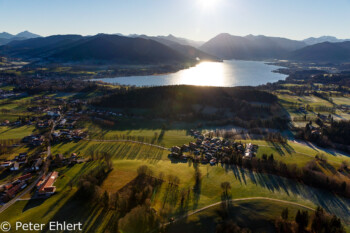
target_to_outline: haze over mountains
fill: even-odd
[[[338,39],[334,37],[326,36],[318,38],[309,38],[302,41],[292,40],[284,38],[263,36],[263,35],[256,36],[252,35],[244,36],[235,36],[225,33],[220,34],[205,43],[176,37],[172,35],[164,36],[131,35],[125,36],[118,34],[111,35],[101,34],[94,36],[68,35],[60,35],[44,37],[26,31],[16,35],[12,35],[8,33],[0,33],[0,43],[6,44],[0,47],[0,55],[10,56],[38,61],[53,62],[102,62],[124,64],[145,64],[176,63],[195,62],[199,60],[204,60],[217,61],[223,59],[258,60],[277,59],[284,59],[309,62],[346,62],[350,61],[350,43],[346,40]]]
[[[257,60],[272,59],[279,59],[286,58],[289,52],[305,47],[307,45],[303,42],[295,41],[283,38],[261,36],[257,36],[249,35],[244,37],[238,36],[234,36],[226,33],[222,33],[210,40],[200,47],[201,50],[219,57],[225,59]]]
[[[330,62],[335,63],[350,62],[350,40],[345,42],[334,43],[326,42],[317,44],[309,46],[292,52],[288,59],[307,62],[324,62],[322,63]]]
[[[61,35],[37,38],[20,41],[13,41],[5,45],[0,47],[0,53],[4,55],[39,61],[54,62],[102,62],[120,64],[155,64],[174,63],[195,62],[197,57],[188,55],[188,51],[183,52],[184,46],[180,45],[179,51],[153,40],[142,38],[134,38],[115,35],[99,34],[98,35],[85,37],[78,35]],[[198,55],[202,54],[209,57],[210,56],[191,47]]]
[[[254,60],[281,59],[308,62],[320,62],[325,63],[330,62],[337,63],[350,61],[350,56],[349,41],[333,43],[329,42],[317,43],[309,46],[305,41],[299,41],[276,37],[258,36],[249,35],[244,37],[236,36],[224,33],[215,37],[198,48],[203,51],[212,54],[223,59]],[[328,38],[320,38],[320,42],[325,40]],[[311,40],[307,40],[308,43],[311,43]],[[332,36],[330,39],[335,40]]]
[[[23,40],[40,37],[39,35],[32,33],[28,31],[24,31],[15,35],[9,34],[11,33],[4,32],[0,33],[0,45],[3,45],[8,43],[12,41],[19,40]]]
[[[311,37],[304,40],[302,41],[304,42],[308,45],[312,45],[320,43],[328,42],[335,43],[341,42],[350,41],[350,39],[339,39],[335,37],[331,36],[321,36],[323,37],[314,38],[316,37]]]

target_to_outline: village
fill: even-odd
[[[22,147],[30,149],[40,149],[34,153],[23,152],[16,155],[13,159],[0,161],[0,167],[3,175],[6,174],[12,177],[0,186],[0,203],[4,204],[17,197],[31,190],[35,187],[35,191],[31,198],[46,198],[55,193],[56,189],[54,184],[59,174],[55,170],[55,168],[65,166],[73,166],[76,164],[86,161],[73,152],[69,157],[65,157],[61,154],[52,155],[50,149],[51,145],[57,143],[83,140],[87,134],[82,130],[75,125],[83,113],[78,112],[76,108],[71,108],[67,111],[57,104],[56,107],[29,107],[28,112],[45,112],[41,117],[22,118],[12,122],[5,120],[0,126],[19,127],[25,125],[34,125],[38,133],[23,137],[20,142],[10,145],[1,145],[7,148]],[[46,97],[42,98],[36,98],[35,101],[44,99],[48,100],[51,98]],[[64,101],[52,99],[58,103],[66,103]]]
[[[218,163],[228,163],[228,157],[233,154],[241,155],[243,159],[250,159],[255,156],[258,149],[258,146],[251,143],[245,144],[240,142],[236,142],[225,139],[223,139],[212,137],[208,137],[196,130],[191,129],[189,134],[197,140],[195,142],[191,142],[187,145],[185,144],[181,146],[175,146],[171,148],[171,154],[169,154],[169,158],[174,159],[179,159],[184,161],[191,160],[194,162],[199,162],[203,164],[209,164],[213,166]]]

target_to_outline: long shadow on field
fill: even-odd
[[[245,180],[249,180],[253,183],[267,189],[273,193],[281,192],[293,197],[300,199],[308,200],[320,206],[330,213],[335,214],[349,224],[350,222],[350,199],[340,197],[328,191],[311,187],[294,181],[293,180],[281,177],[275,175],[258,173],[254,172],[235,166],[231,166],[230,168],[233,172],[235,179],[240,181],[241,184],[246,184]]]
[[[166,230],[167,233],[176,233],[180,232],[185,233],[191,233],[216,232],[216,228],[217,224],[230,219],[240,226],[244,228],[250,228],[254,232],[274,232],[274,228],[273,221],[270,221],[268,217],[265,217],[266,205],[260,205],[254,202],[248,202],[246,203],[241,203],[238,205],[230,205],[225,209],[221,206],[215,206],[201,213],[196,214],[196,218],[188,220],[187,218],[183,219],[168,226]]]
[[[66,204],[62,206],[62,207],[49,221],[57,221],[61,223],[65,221],[71,223],[75,223],[82,222],[83,232],[97,232],[97,229],[105,219],[107,216],[108,212],[103,209],[97,202],[89,202],[81,200],[78,196],[74,196],[68,200]],[[48,224],[47,223],[43,232],[50,232]]]
[[[287,143],[283,143],[281,144],[282,146],[287,152],[289,154],[295,153],[295,151],[293,147],[292,147]]]
[[[27,203],[23,209],[22,213],[23,212],[24,212],[32,208],[34,208],[41,205],[42,204],[43,204],[46,199],[30,199]]]
[[[276,150],[278,154],[282,156],[285,155],[285,152],[283,151],[280,143],[270,142],[267,143],[272,146],[276,149]]]

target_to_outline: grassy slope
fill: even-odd
[[[162,145],[166,147],[170,147],[176,145],[181,145],[189,142],[193,140],[193,138],[187,134],[186,130],[177,129],[169,130],[162,130],[160,125],[153,125],[145,122],[137,122],[135,126],[130,120],[123,119],[119,119],[116,126],[112,126],[107,128],[100,126],[96,124],[84,124],[85,128],[89,133],[90,138],[93,139],[114,140],[115,139],[132,139],[140,141],[150,142],[154,144]],[[130,127],[125,127],[127,125]]]
[[[165,158],[167,151],[161,152],[157,149],[128,143],[116,143],[117,152],[114,161],[114,169],[101,188],[107,187],[108,192],[116,192],[122,185],[127,183],[135,177],[137,168],[141,165],[145,164],[152,168],[156,175],[160,172],[164,172],[166,178],[169,174],[177,175],[181,181],[179,189],[191,189],[191,195],[186,207],[188,211],[203,207],[221,200],[221,193],[220,182],[229,181],[232,187],[232,198],[261,196],[291,201],[313,207],[321,205],[328,211],[336,214],[350,223],[350,201],[335,196],[329,193],[308,187],[280,177],[254,173],[234,167],[227,167],[203,165],[198,166],[203,176],[198,193],[193,191],[194,181],[194,168],[186,163],[172,163]],[[71,198],[74,194],[76,187],[71,191],[67,185],[70,179],[77,179],[81,173],[88,171],[89,167],[94,167],[93,162],[64,169],[60,172],[61,176],[57,182],[58,193],[44,201],[19,201],[0,215],[0,221],[5,219],[11,222],[18,220],[25,221],[33,220],[33,216],[41,222],[46,222],[52,219],[71,219],[86,222],[85,227],[90,228],[99,233],[98,227],[102,227],[111,216],[110,212],[105,213],[95,206],[85,206],[77,200]],[[166,182],[154,196],[153,205],[158,210],[164,206],[170,207],[175,215],[181,214],[179,210],[178,192],[169,192]],[[111,148],[109,143],[106,147]]]
[[[292,141],[290,141],[285,145],[277,143],[273,143],[261,140],[240,140],[243,142],[252,142],[253,144],[260,145],[259,147],[257,156],[260,157],[264,154],[270,155],[272,153],[275,159],[280,160],[286,163],[295,163],[300,166],[304,166],[308,162],[313,159],[314,159],[317,154],[320,153],[324,154],[328,160],[328,162],[334,166],[338,167],[342,161],[346,161],[350,162],[350,157],[345,154],[325,149],[313,147],[311,144],[309,145],[300,144]]]
[[[0,140],[7,139],[21,139],[26,136],[33,134],[34,130],[35,130],[35,126],[31,126],[25,125],[27,126],[15,127],[3,127],[5,126],[0,127]]]
[[[289,212],[289,219],[292,220],[299,209],[305,210],[303,208],[288,204],[280,203],[276,203],[275,201],[263,200],[251,200],[249,201],[242,201],[234,202],[229,209],[229,219],[230,219],[240,226],[245,228],[249,228],[255,232],[270,232],[273,227],[273,220],[281,214],[282,209],[288,208]],[[222,219],[219,214],[222,209],[220,205],[218,205],[188,217],[188,218],[170,225],[167,229],[168,233],[182,232],[185,233],[204,233],[215,232],[216,225],[222,221]]]

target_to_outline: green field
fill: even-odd
[[[332,104],[328,101],[312,95],[308,96],[298,96],[282,94],[279,94],[278,97],[283,103],[290,104],[295,103],[299,104],[303,106],[305,105],[309,105],[312,107],[321,106],[332,107]]]
[[[137,168],[142,165],[147,165],[153,170],[156,177],[162,171],[166,177],[170,174],[178,176],[181,181],[178,189],[169,193],[167,182],[164,182],[160,189],[156,192],[152,204],[158,211],[165,207],[171,210],[173,216],[181,215],[184,207],[180,207],[178,192],[183,189],[190,189],[191,193],[185,208],[187,212],[221,201],[221,192],[220,183],[227,180],[232,186],[232,198],[265,197],[294,202],[314,208],[318,205],[322,206],[328,211],[336,214],[350,224],[350,201],[327,192],[312,188],[278,176],[257,173],[245,170],[238,167],[198,165],[203,176],[197,190],[193,190],[195,168],[189,163],[173,163],[165,158],[167,151],[161,153],[153,148],[127,143],[119,143],[116,147],[118,152],[114,158],[114,169],[105,180],[101,187],[112,193],[115,192],[135,178]],[[60,169],[60,177],[56,184],[58,188],[57,194],[44,201],[19,201],[1,214],[0,221],[5,219],[11,222],[18,220],[25,221],[33,220],[33,216],[39,221],[44,223],[52,219],[72,219],[84,222],[84,226],[97,232],[107,223],[112,214],[110,211],[106,213],[94,205],[86,206],[77,200],[73,198],[76,188],[70,189],[67,184],[71,180],[76,181],[80,175],[93,167],[95,163],[78,164],[73,167]]]
[[[294,181],[274,175],[257,173],[234,166],[219,164],[215,166],[172,161],[168,159],[169,150],[150,145],[144,143],[150,143],[168,148],[177,145],[187,144],[195,139],[189,135],[182,123],[167,125],[167,122],[155,122],[142,119],[129,119],[121,117],[116,117],[114,125],[106,126],[97,121],[92,123],[79,123],[82,128],[88,132],[89,138],[76,142],[53,144],[51,150],[53,155],[60,153],[67,157],[74,153],[81,157],[88,158],[97,158],[107,153],[112,156],[113,169],[100,185],[100,192],[108,191],[112,195],[127,186],[137,178],[137,168],[146,164],[153,172],[154,178],[164,173],[164,181],[153,193],[151,204],[158,213],[165,209],[169,212],[167,218],[177,217],[222,201],[222,191],[220,186],[221,182],[229,182],[231,186],[230,194],[232,199],[247,198],[270,198],[275,200],[262,200],[236,201],[232,206],[231,217],[242,227],[253,227],[258,232],[268,231],[272,229],[271,220],[279,216],[283,208],[288,207],[291,216],[304,207],[280,202],[278,200],[287,201],[313,208],[320,206],[330,213],[335,214],[343,220],[346,224],[350,225],[350,199],[339,197],[329,192],[310,187]],[[60,175],[55,184],[57,188],[57,193],[48,199],[36,200],[22,200],[17,202],[0,215],[0,221],[9,221],[12,225],[16,221],[46,223],[52,220],[82,222],[84,227],[84,232],[104,232],[116,212],[104,209],[96,202],[85,203],[76,196],[78,181],[81,176],[97,166],[100,160],[57,169]],[[331,165],[337,169],[343,161],[350,161],[347,155],[290,141],[286,144],[273,143],[261,140],[240,140],[247,143],[251,142],[259,146],[257,153],[258,159],[264,154],[274,154],[274,159],[290,164],[294,163],[301,167],[314,159],[316,154],[323,153]],[[213,232],[217,223],[220,219],[217,214],[221,206],[217,205],[204,210],[170,226],[167,232]],[[35,132],[35,126],[24,126],[20,127],[0,127],[0,139],[20,139]],[[313,96],[301,97],[281,95],[280,99],[285,104],[297,102],[314,106],[322,105],[329,106],[329,102]],[[30,98],[25,98],[21,100],[15,100],[0,107],[9,109],[11,113],[1,115],[0,120],[13,114],[21,114]],[[22,151],[35,152],[25,147],[18,147],[10,153],[2,155],[0,159],[10,159]],[[179,186],[169,188],[168,182],[169,176],[177,176],[180,180]],[[189,191],[184,205],[180,203],[180,192]],[[51,96],[61,98],[72,98],[72,94],[60,93]],[[10,178],[14,178],[20,174],[4,177],[0,174],[0,181],[4,182]],[[196,183],[194,173],[199,170],[202,178]],[[122,142],[122,140],[137,141],[143,143],[131,142]]]
[[[338,105],[350,105],[350,97],[332,97],[333,102]]]
[[[0,140],[9,139],[22,139],[23,137],[28,136],[34,133],[35,129],[35,126],[30,126],[26,125],[26,126],[17,127],[13,127],[1,126],[0,129]]]
[[[114,126],[107,127],[105,126],[101,126],[96,123],[90,124],[84,124],[84,129],[89,132],[89,138],[92,139],[111,140],[126,139],[146,142],[154,144],[161,145],[167,147],[178,145],[188,144],[189,142],[195,140],[189,135],[188,135],[187,131],[182,129],[161,129],[161,125],[158,121],[159,127],[154,126],[155,128],[149,126],[153,124],[149,122],[137,121],[134,126],[129,119],[120,119],[116,121]],[[130,129],[123,129],[129,124]]]
[[[237,201],[232,203],[228,210],[228,215],[225,219],[230,219],[231,220],[241,227],[245,228],[249,228],[254,232],[274,232],[273,221],[280,216],[283,208],[288,208],[289,212],[289,219],[294,220],[297,210],[304,210],[311,211],[302,207],[296,206],[291,204],[281,203],[275,201],[265,200],[250,200],[248,201]],[[224,220],[221,216],[222,208],[220,205],[216,205],[172,224],[167,227],[167,233],[174,233],[180,232],[185,233],[208,233],[215,232],[216,228],[216,225]]]
[[[248,143],[250,142],[256,145],[260,145],[257,153],[257,157],[260,158],[264,154],[268,155],[273,154],[275,159],[280,160],[286,163],[294,163],[300,166],[304,166],[308,162],[314,159],[317,154],[322,154],[326,157],[328,162],[337,168],[344,160],[350,162],[350,157],[346,153],[334,152],[335,151],[314,147],[311,143],[310,145],[302,144],[290,141],[286,144],[274,143],[266,141],[260,140],[240,140],[240,141]]]

